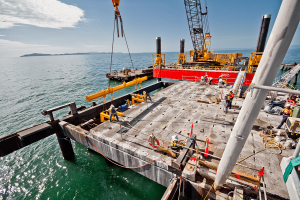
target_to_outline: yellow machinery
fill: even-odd
[[[131,103],[129,99],[125,100],[127,101],[127,105],[128,107],[132,104]]]
[[[197,50],[198,51],[192,50],[190,50],[190,61],[202,62],[205,61],[212,61],[214,53],[211,51],[210,50],[210,42],[211,38],[210,33],[205,33],[203,44],[203,49]]]
[[[100,120],[101,122],[105,122],[106,120],[104,119],[109,119],[110,117],[110,109],[108,113],[107,111],[102,111],[100,114]],[[123,113],[121,112],[117,112],[118,117],[119,116],[123,116]],[[112,116],[112,121],[115,121],[116,120],[114,116]]]
[[[138,103],[137,102],[141,103],[145,101],[145,97],[142,95],[138,95],[140,94],[132,96],[132,103],[133,105],[137,105]]]
[[[297,139],[299,136],[299,131],[300,131],[298,127],[299,127],[300,123],[300,119],[295,117],[288,117],[288,119],[287,119],[285,127],[286,127],[286,131],[288,134],[288,136],[294,139]],[[297,133],[294,132],[297,130]]]
[[[175,141],[177,142],[171,141],[171,148],[174,149],[178,149],[176,148],[185,146],[185,143],[182,141]]]
[[[160,69],[161,67],[165,65],[165,54],[153,54],[152,57],[153,66],[154,68],[158,68]],[[156,57],[156,58],[153,57],[157,56]]]
[[[140,102],[141,103],[145,101],[146,95],[146,94],[145,90],[143,95],[137,94],[136,93],[133,97],[132,95],[132,103],[133,105],[137,105],[138,103],[135,102]],[[149,97],[146,98],[149,99]],[[129,101],[128,99],[127,101]]]
[[[219,62],[221,64],[227,64],[231,65],[237,62],[238,60],[238,58],[243,56],[243,53],[216,53],[214,57],[214,61]]]
[[[172,136],[171,144],[171,148],[174,149],[178,149],[180,147],[185,146],[185,142],[181,140],[179,140],[177,135],[173,135],[175,136]]]
[[[252,52],[250,56],[249,62],[248,69],[247,73],[255,73],[261,59],[263,52],[258,52],[254,51],[256,52]]]
[[[122,85],[114,86],[116,87],[107,88],[106,90],[102,90],[99,92],[89,95],[86,96],[86,100],[89,101],[91,101],[98,98],[103,97],[105,103],[105,99],[106,95],[111,94],[111,98],[113,99],[113,93],[117,91],[133,85],[137,85],[136,86],[142,82],[147,80],[147,76],[144,77],[135,79],[132,81],[126,83],[125,81]]]
[[[177,64],[182,64],[186,63],[187,54],[185,53],[177,53]]]

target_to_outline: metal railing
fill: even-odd
[[[168,62],[170,63],[167,63],[161,68],[166,69],[171,69],[186,70],[203,71],[209,70],[218,71],[237,71],[241,68],[237,66],[207,66],[193,65],[181,64],[177,64],[173,62]],[[154,66],[154,68],[159,68],[156,66]]]
[[[248,66],[246,66],[244,75],[241,82],[239,90],[240,88],[241,90],[246,77],[247,71]]]
[[[71,111],[72,116],[73,115],[76,115],[77,114],[77,110],[75,102],[71,102],[73,103],[68,103],[64,105],[60,106],[47,110],[45,110],[41,111],[42,115],[47,116],[45,115],[49,115],[51,121],[54,121],[53,112],[64,108],[69,106]]]
[[[300,65],[298,65],[296,66],[290,70],[286,72],[280,76],[275,78],[274,83],[273,81],[273,86],[281,87],[284,88],[288,87],[289,83],[289,82],[300,70]]]
[[[183,76],[182,74],[182,79],[180,80],[185,80],[194,81],[197,82],[195,81],[201,82],[201,77],[195,76]],[[192,78],[189,78],[190,77]]]
[[[239,72],[236,78],[235,79],[235,80],[231,88],[233,88],[236,81],[240,73],[242,68],[240,68]]]

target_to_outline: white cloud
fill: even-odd
[[[84,11],[77,7],[76,6],[68,5],[57,0],[0,0],[0,28],[10,28],[14,26],[18,26],[19,24],[23,24],[49,28],[56,28],[58,29],[67,27],[70,28],[74,28],[79,21],[85,21],[84,17]]]
[[[0,35],[1,36],[6,36],[4,35]]]

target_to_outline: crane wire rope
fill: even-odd
[[[119,17],[121,29],[121,33],[122,37],[124,36],[125,41],[129,55],[133,70],[134,72],[134,67],[132,59],[130,52],[128,43],[126,37],[125,32],[123,26],[123,21],[120,14],[119,15],[115,15],[114,24],[113,33],[112,48],[111,57],[110,70],[110,74],[112,73],[112,68],[113,54],[114,48],[113,50],[114,42],[115,28],[117,25],[117,30],[118,36],[119,38],[119,34],[118,17]],[[109,77],[109,81],[108,79],[109,82],[108,85],[110,89],[110,76]],[[136,79],[136,75],[135,73],[135,77]]]
[[[114,40],[115,26],[116,21],[114,20],[113,36],[112,45],[111,59],[110,68],[110,76],[111,74],[112,64],[113,52]],[[108,86],[110,89],[110,77],[109,75],[108,82]]]
[[[129,55],[133,69],[134,71],[134,67],[133,63],[130,52],[129,48],[126,37],[125,33],[123,28],[122,27],[123,31],[123,32],[125,40],[127,47]],[[123,26],[123,25],[122,24],[122,26]]]

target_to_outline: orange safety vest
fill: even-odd
[[[230,97],[233,98],[234,98],[234,93],[231,93]]]
[[[291,111],[291,109],[285,109],[281,112],[284,112],[284,114],[289,115]]]
[[[226,101],[230,101],[231,100],[229,95],[226,95]]]

